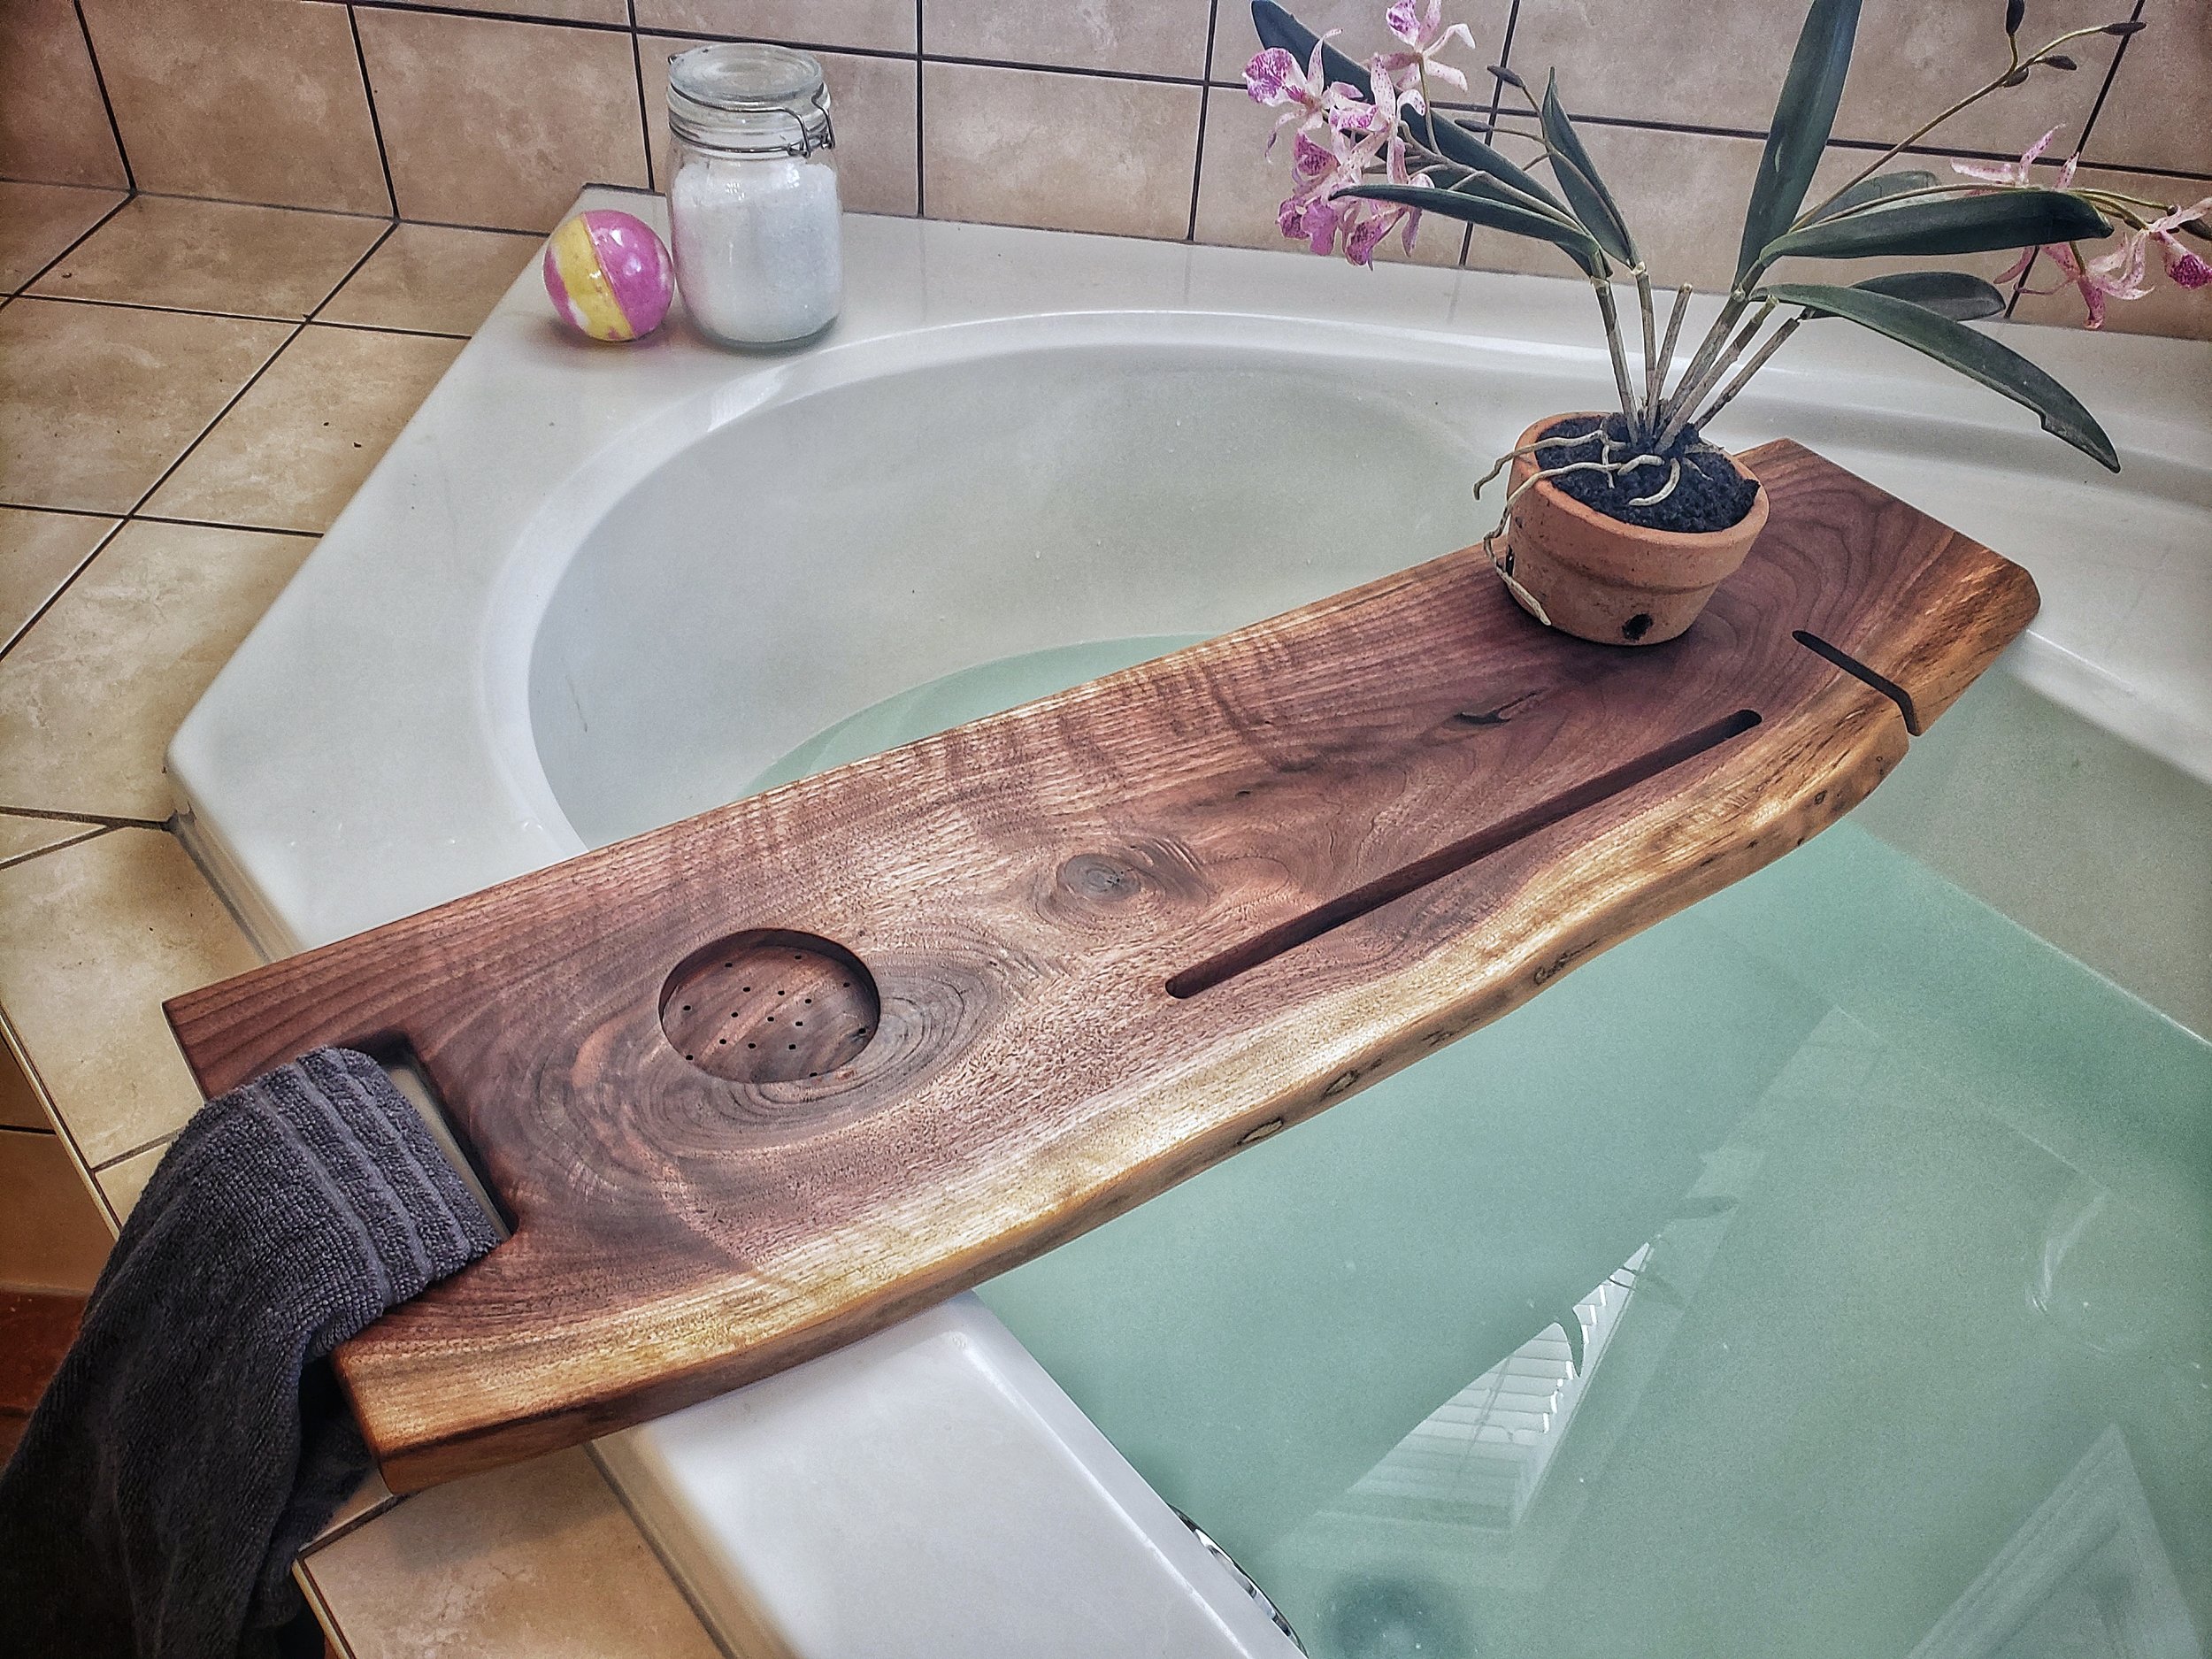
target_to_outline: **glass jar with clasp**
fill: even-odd
[[[687,50],[670,60],[668,108],[672,150],[668,192],[672,247],[680,291],[693,319],[710,338],[735,346],[783,345],[810,339],[834,321],[842,298],[841,220],[830,98],[819,62],[807,53],[774,45],[722,42]]]

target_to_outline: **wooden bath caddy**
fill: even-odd
[[[1792,849],[1860,801],[2038,608],[2025,572],[1787,441],[1747,457],[1772,494],[1769,529],[1689,634],[1655,649],[1602,648],[1544,630],[1514,608],[1479,549],[1458,553],[1049,698],[701,816],[172,1001],[167,1015],[203,1088],[214,1094],[326,1042],[413,1053],[514,1231],[490,1256],[344,1345],[336,1363],[388,1482],[403,1491],[588,1438],[749,1381],[856,1339],[1088,1228],[1507,1011],[1590,955]]]

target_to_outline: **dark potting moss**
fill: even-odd
[[[1722,451],[1701,443],[1694,426],[1685,429],[1661,461],[1613,474],[1592,469],[1566,472],[1549,480],[1558,489],[1602,514],[1632,526],[1671,532],[1709,533],[1725,529],[1740,522],[1750,510],[1760,487],[1738,472]],[[1641,451],[1627,447],[1625,421],[1617,412],[1604,418],[1605,434],[1611,442],[1604,457],[1594,442],[1573,448],[1547,448],[1536,456],[1540,467],[1549,470],[1583,460],[1629,461]],[[1540,435],[1546,439],[1584,436],[1597,427],[1597,419],[1579,415],[1555,423]],[[1647,505],[1630,505],[1635,499],[1657,494],[1667,483],[1670,459],[1681,461],[1681,478],[1664,500]]]

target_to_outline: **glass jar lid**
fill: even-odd
[[[672,135],[699,148],[733,153],[803,155],[834,144],[826,87],[819,61],[807,53],[775,45],[751,43],[716,43],[684,51],[670,60],[667,110]]]

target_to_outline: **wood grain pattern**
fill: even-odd
[[[1478,550],[1459,553],[1043,701],[726,807],[172,1002],[170,1020],[203,1087],[218,1093],[319,1043],[411,1047],[515,1229],[489,1256],[347,1344],[337,1363],[388,1480],[402,1491],[578,1440],[680,1406],[837,1347],[1073,1235],[1507,1011],[1582,959],[1796,847],[1871,791],[1907,748],[1898,704],[1792,637],[1804,629],[1901,687],[1932,720],[2035,613],[2026,572],[1786,441],[1747,457],[1773,495],[1770,525],[1744,567],[1680,641],[1631,653],[1542,631],[1511,604]],[[773,1075],[697,1063],[704,1030],[780,1031],[735,953],[767,935],[826,941],[862,967],[875,1022],[856,1050],[810,1049]]]

